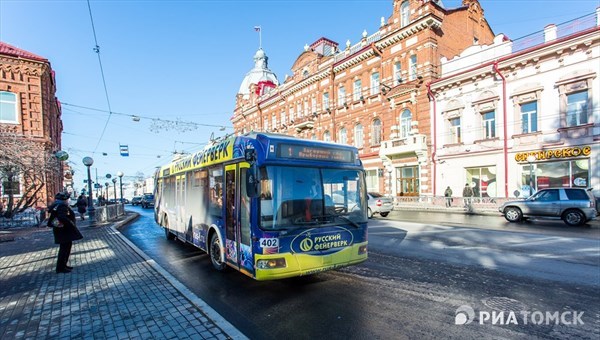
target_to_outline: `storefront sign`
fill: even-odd
[[[518,162],[526,162],[528,156],[532,155],[536,157],[536,161],[554,159],[570,158],[575,157],[586,156],[590,156],[591,152],[591,146],[584,146],[582,147],[573,147],[551,150],[542,151],[537,151],[518,153],[515,156],[515,160]]]

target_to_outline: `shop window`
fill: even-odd
[[[487,167],[470,168],[466,169],[466,182],[473,188],[474,197],[497,197],[496,166],[491,166]]]
[[[380,91],[380,76],[378,72],[374,72],[371,76],[371,89],[370,94],[373,95],[378,94]]]
[[[412,115],[410,110],[406,109],[402,112],[400,119],[400,138],[406,138],[410,135],[411,127]]]
[[[538,131],[537,122],[537,102],[531,102],[520,105],[521,118],[521,133],[526,134],[536,132]]]
[[[382,133],[382,129],[381,122],[379,119],[375,119],[372,123],[371,132],[371,144],[374,145],[380,145],[381,143],[382,137],[381,139]]]
[[[418,166],[409,166],[407,167],[396,168],[397,188],[397,196],[419,196],[419,173]]]
[[[356,146],[358,148],[362,148],[363,146],[364,141],[363,134],[363,126],[360,124],[356,124],[354,131],[354,146]]]
[[[0,123],[18,123],[17,106],[17,98],[15,93],[0,91]]]

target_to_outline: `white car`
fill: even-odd
[[[374,214],[378,214],[383,217],[387,217],[394,207],[393,200],[391,197],[387,197],[379,193],[373,192],[368,192],[368,218],[372,218]]]

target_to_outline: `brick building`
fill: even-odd
[[[382,17],[379,30],[370,35],[365,31],[357,43],[346,42],[344,47],[329,39],[322,38],[305,47],[291,67],[292,75],[280,82],[269,69],[265,52],[260,48],[254,57],[255,66],[246,76],[238,93],[232,121],[236,134],[251,131],[266,131],[283,133],[303,138],[322,140],[354,145],[358,148],[367,173],[368,190],[399,196],[432,195],[432,141],[428,92],[426,85],[439,77],[441,57],[452,58],[473,43],[490,44],[495,36],[483,15],[483,10],[477,0],[463,0],[461,8],[445,9],[439,1],[392,0],[392,14],[386,20]]]
[[[56,90],[55,76],[49,61],[42,57],[0,41],[0,131],[10,134],[24,141],[33,142],[39,155],[50,156],[61,149],[61,135],[63,128],[62,124],[60,103],[55,96]],[[46,171],[38,177],[44,179],[41,189],[36,193],[34,206],[45,206],[54,199],[54,194],[63,188],[63,167],[54,167],[55,171]],[[12,189],[16,198],[20,198],[26,185],[24,177],[20,175],[18,187]],[[0,152],[5,153],[9,151],[7,145],[1,145]],[[3,187],[0,193],[5,198],[7,188]],[[2,185],[6,186],[4,175]]]

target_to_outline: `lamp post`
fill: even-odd
[[[533,193],[533,183],[534,185],[533,178],[533,164],[531,163],[535,162],[536,158],[534,155],[530,155],[527,157],[527,161],[529,165],[530,179],[529,178],[530,193],[530,197]]]
[[[87,168],[87,173],[88,195],[88,202],[87,207],[88,217],[91,221],[95,220],[95,208],[93,204],[93,195],[90,168],[93,163],[93,158],[89,157],[84,157],[82,161],[83,163]]]
[[[113,184],[114,194],[115,205],[117,203],[116,188],[116,184],[117,180],[118,179],[114,178],[112,180]]]
[[[120,198],[121,202],[119,203],[123,203],[123,193],[122,182],[122,178],[124,174],[122,171],[118,171],[117,174],[118,178],[119,176],[120,192]]]
[[[105,182],[105,189],[106,197],[105,195],[106,201],[108,204],[109,196],[109,192],[108,187],[109,189],[109,183],[107,182]]]

